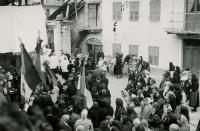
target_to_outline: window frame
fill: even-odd
[[[88,10],[88,26],[91,27],[98,27],[100,24],[100,3],[88,3],[88,8],[87,6]],[[95,4],[95,9],[96,9],[94,14],[93,15],[95,14],[95,16],[93,19],[91,16],[92,12],[91,14],[90,9],[93,9],[89,7],[92,5],[94,6]],[[95,22],[95,24],[93,24],[95,25],[91,24],[90,20],[94,20]]]
[[[122,21],[122,2],[113,2],[113,21]],[[116,5],[115,6],[115,4],[116,4]],[[117,5],[118,4],[120,5]],[[118,6],[120,7],[117,7]]]
[[[161,0],[150,0],[149,4],[150,8],[149,20],[152,22],[159,22],[161,18]],[[158,13],[157,15],[156,12],[156,7],[158,7],[159,12]],[[157,3],[158,5],[159,6],[156,5]]]
[[[152,65],[158,66],[159,64],[159,54],[160,56],[159,52],[160,48],[159,50],[159,46],[149,46],[149,54],[148,52],[149,63]],[[155,57],[157,57],[157,61],[156,63]],[[157,56],[156,56],[155,52],[156,54],[156,49],[157,51]],[[151,58],[152,56],[152,62],[151,60],[150,56]],[[152,52],[150,51],[153,50]]]
[[[130,8],[129,15],[129,20],[132,21],[139,21],[139,13],[140,15],[139,10],[140,4],[139,0],[135,1],[130,1],[129,5],[130,3],[129,8]],[[136,16],[135,12],[136,13],[137,12],[138,13],[136,18]],[[134,7],[137,7],[137,9],[134,9]],[[137,4],[137,6],[135,5],[133,4]],[[131,14],[132,13],[134,14]]]

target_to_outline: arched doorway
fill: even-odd
[[[86,42],[87,46],[87,50],[88,54],[91,50],[94,52],[95,56],[95,64],[97,64],[97,55],[100,50],[101,48],[102,50],[102,46],[103,46],[101,41],[99,39],[93,38],[88,39]]]

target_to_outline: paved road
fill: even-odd
[[[116,78],[108,76],[109,82],[109,86],[108,88],[110,89],[112,98],[111,99],[111,104],[114,109],[115,109],[116,106],[115,103],[116,98],[122,98],[121,94],[121,90],[123,90],[126,86],[128,82],[127,78],[116,79]],[[195,131],[197,125],[200,118],[200,107],[196,113],[190,112],[190,125],[191,131]],[[158,81],[157,85],[161,81],[163,70],[152,69],[151,72],[151,77],[156,79],[157,83]],[[190,107],[189,108],[190,110]]]

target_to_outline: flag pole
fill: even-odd
[[[18,35],[19,43],[20,41],[21,55],[21,68],[20,73],[21,71],[20,75],[21,74],[20,89],[20,95],[21,93],[20,97],[21,95],[20,99],[20,103],[22,103],[22,90],[24,95],[25,94],[24,87],[25,89],[24,85],[25,87],[24,82],[24,77],[23,77],[25,73],[24,63],[23,50],[23,46],[22,48],[23,44],[21,39]]]
[[[75,9],[76,19],[76,23],[78,19],[77,16],[78,16],[77,11],[77,0],[75,0]]]

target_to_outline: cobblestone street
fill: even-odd
[[[109,75],[108,79],[109,77],[109,88],[111,92],[111,96],[112,98],[111,103],[115,110],[116,105],[115,104],[115,99],[118,98],[122,98],[121,94],[121,90],[123,90],[126,86],[128,82],[127,78],[115,79],[117,78],[111,77]],[[189,106],[190,112],[190,127],[191,131],[195,131],[196,129],[196,127],[200,118],[200,110],[198,107],[197,112],[193,113],[193,111],[192,113],[190,108]],[[165,70],[151,69],[151,77],[156,79],[158,85],[160,83],[162,76],[162,72]]]

